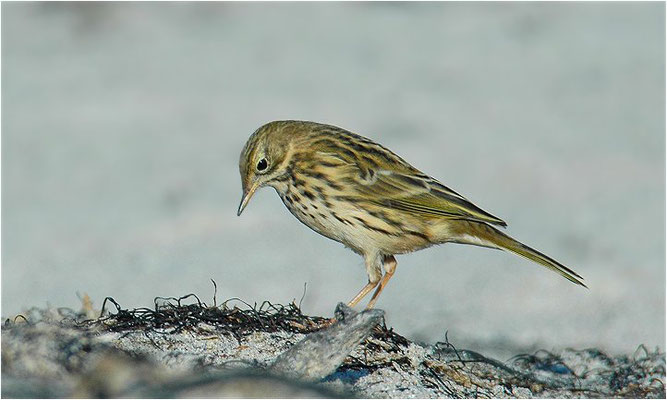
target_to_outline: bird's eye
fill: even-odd
[[[263,158],[261,159],[260,159],[257,165],[257,170],[260,171],[264,171],[268,166],[267,160]]]

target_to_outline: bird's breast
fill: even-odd
[[[368,209],[358,203],[337,200],[333,197],[322,198],[297,190],[288,190],[283,193],[279,193],[282,200],[289,211],[301,222],[316,232],[326,237],[341,243],[358,253],[363,254],[375,253],[396,254],[409,252],[426,247],[431,244],[426,234],[418,227],[411,225],[409,221],[399,221],[394,218],[390,218],[381,210]]]
[[[344,219],[339,216],[322,202],[316,202],[308,198],[301,193],[289,191],[280,196],[284,204],[291,213],[302,223],[318,233],[324,236],[342,243],[356,250],[359,248],[350,239],[350,234],[347,229],[348,225]]]

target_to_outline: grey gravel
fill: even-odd
[[[243,336],[224,334],[214,325],[202,322],[192,329],[180,332],[141,330],[119,333],[106,331],[102,323],[81,323],[86,314],[54,309],[44,310],[34,309],[24,318],[7,319],[2,329],[2,396],[9,398],[45,397],[284,397],[448,398],[471,397],[524,398],[555,398],[626,397],[665,398],[665,354],[660,350],[639,346],[633,355],[610,356],[596,349],[545,351],[517,356],[503,363],[473,351],[455,348],[450,342],[425,345],[410,342],[390,331],[391,338],[370,334],[384,313],[380,310],[358,313],[339,306],[338,322],[325,329],[309,334],[280,331],[270,332],[258,331]]]

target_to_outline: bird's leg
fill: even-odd
[[[373,289],[378,285],[379,281],[379,278],[376,282],[372,282],[369,280],[368,284],[364,286],[358,294],[348,303],[348,307],[353,307],[362,299]]]
[[[380,294],[386,285],[393,275],[395,271],[397,265],[397,261],[393,255],[388,255],[390,256],[385,256],[383,264],[385,273],[376,290],[366,308],[367,309],[373,308]]]
[[[379,256],[365,256],[365,264],[369,281],[360,291],[348,304],[349,307],[353,307],[369,293],[373,289],[377,286],[380,281],[382,277],[382,272],[380,258]]]

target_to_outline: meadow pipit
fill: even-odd
[[[488,213],[433,178],[421,172],[386,148],[366,138],[337,127],[308,121],[273,121],[261,127],[251,135],[241,153],[239,165],[242,182],[243,197],[238,210],[239,216],[257,189],[268,185],[275,189],[290,212],[304,224],[318,233],[343,244],[364,257],[368,282],[348,304],[353,307],[372,290],[376,288],[367,308],[372,308],[383,289],[393,275],[397,264],[394,255],[411,252],[441,243],[460,243],[506,250],[522,256],[554,271],[576,284],[585,286],[577,273],[551,258],[515,240],[491,225],[506,226],[504,221]]]

